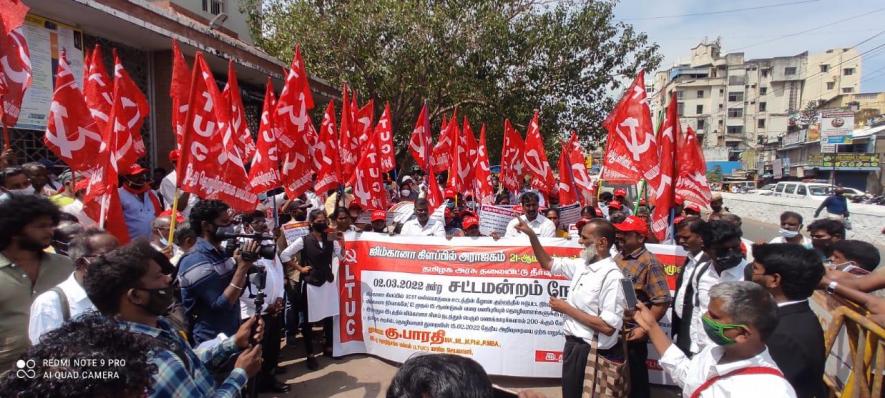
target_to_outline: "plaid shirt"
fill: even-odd
[[[615,256],[615,261],[622,271],[625,277],[631,279],[633,283],[637,298],[641,302],[647,305],[652,304],[663,304],[671,302],[671,296],[669,286],[662,266],[658,261],[655,255],[650,253],[644,246],[627,255],[620,253]]]
[[[220,344],[206,350],[194,351],[180,334],[165,320],[160,317],[156,329],[143,324],[123,321],[121,326],[133,332],[147,335],[153,337],[170,348],[166,350],[155,351],[150,354],[150,361],[158,367],[158,371],[153,377],[151,397],[239,397],[241,391],[246,384],[248,377],[243,369],[235,368],[220,386],[216,386],[210,369],[215,370],[224,365],[227,359],[239,351],[233,339],[229,338]],[[187,364],[181,358],[186,358]]]

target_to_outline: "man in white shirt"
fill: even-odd
[[[443,223],[430,218],[429,207],[428,201],[423,198],[415,200],[414,210],[415,218],[407,221],[402,225],[400,235],[405,236],[432,236],[445,238],[446,236]]]
[[[171,150],[168,156],[173,165],[173,170],[163,178],[158,189],[159,193],[163,198],[166,207],[171,209],[175,197],[177,180],[177,173],[175,167],[179,158],[179,150]],[[188,217],[191,209],[200,199],[195,195],[179,190],[178,195],[179,201],[177,209],[184,217]]]
[[[550,297],[550,309],[566,315],[563,329],[566,339],[563,356],[562,377],[562,397],[567,398],[581,397],[591,341],[598,340],[598,354],[610,359],[624,361],[625,352],[617,344],[626,303],[621,281],[623,275],[615,262],[610,258],[610,248],[613,244],[615,232],[614,228],[607,220],[595,219],[581,225],[579,242],[584,248],[579,259],[553,258],[545,251],[533,229],[526,222],[519,221],[516,228],[529,237],[534,253],[541,267],[556,275],[563,275],[571,280],[568,296],[564,298]]]
[[[54,288],[39,295],[31,305],[28,333],[31,344],[37,344],[42,335],[59,327],[66,321],[95,308],[89,299],[82,285],[87,266],[93,259],[114,249],[118,246],[117,238],[107,232],[93,228],[85,230],[72,239],[68,247],[68,255],[74,263],[75,269],[71,276]]]
[[[659,326],[655,317],[641,302],[635,318],[641,327],[646,330],[657,351],[662,353],[659,363],[667,374],[682,388],[682,396],[702,398],[723,397],[739,398],[774,397],[795,398],[796,394],[771,357],[766,346],[766,341],[778,324],[777,307],[771,295],[757,283],[742,281],[720,283],[710,290],[711,301],[707,312],[703,314],[704,331],[715,344],[707,347],[690,359],[677,347],[670,340]]]
[[[676,225],[676,242],[685,249],[688,254],[686,260],[677,277],[676,292],[671,319],[671,336],[675,339],[674,343],[687,355],[691,356],[691,329],[694,306],[693,300],[696,287],[692,282],[699,265],[707,263],[709,259],[703,249],[703,234],[708,232],[708,224],[699,217],[692,217],[685,219]]]
[[[691,334],[691,352],[695,354],[714,343],[704,331],[702,315],[707,312],[710,301],[710,292],[713,286],[723,282],[744,280],[744,272],[748,264],[741,251],[741,230],[735,224],[722,220],[715,220],[709,223],[709,233],[704,234],[704,250],[711,261],[702,265],[697,269],[691,282],[696,288],[693,300],[694,310],[692,315]]]
[[[255,261],[255,267],[263,267],[265,276],[263,291],[265,295],[261,313],[265,330],[262,342],[262,367],[257,377],[258,390],[266,392],[283,393],[288,392],[289,386],[277,379],[274,373],[279,363],[282,322],[282,313],[284,305],[285,276],[282,263],[279,256],[275,255],[273,259],[261,258]],[[264,212],[258,210],[242,215],[243,234],[259,234],[268,238],[261,241],[261,245],[274,245],[273,237],[267,234],[268,228],[266,216]],[[259,290],[256,284],[259,273],[252,273],[247,279],[247,288],[239,298],[240,304],[241,317],[244,323],[255,314],[255,295]]]
[[[524,214],[525,222],[535,233],[538,237],[555,237],[556,227],[554,223],[539,213],[539,195],[531,190],[522,194],[520,201]],[[523,217],[519,216],[510,221],[506,228],[504,238],[513,238],[523,236],[520,231],[515,228]],[[496,233],[491,234],[494,238]]]

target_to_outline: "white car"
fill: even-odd
[[[832,187],[828,184],[820,183],[807,183],[795,181],[793,182],[780,182],[776,184],[773,190],[773,195],[778,196],[801,199],[811,199],[822,200],[829,196]]]
[[[759,188],[748,191],[750,193],[754,193],[762,195],[772,195],[774,189],[776,185],[777,184],[767,184]]]

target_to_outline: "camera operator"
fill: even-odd
[[[318,364],[313,354],[313,335],[309,320],[308,301],[309,288],[321,298],[324,291],[337,296],[337,289],[323,289],[334,283],[334,276],[332,268],[333,255],[340,259],[344,233],[340,230],[344,226],[339,223],[339,228],[332,236],[328,231],[328,222],[325,213],[319,209],[311,211],[308,217],[311,228],[310,233],[296,240],[281,253],[280,257],[287,267],[292,267],[301,274],[298,291],[298,305],[302,320],[302,330],[307,358],[306,363],[310,370],[318,370]],[[327,317],[322,320],[325,336],[324,355],[331,356],[332,332],[332,317]]]
[[[218,233],[231,226],[231,218],[228,205],[218,200],[203,200],[194,205],[189,215],[190,225],[198,237],[192,251],[181,258],[178,275],[181,287],[182,303],[190,323],[190,335],[194,345],[213,339],[220,333],[231,336],[236,332],[240,324],[239,298],[244,292],[248,270],[253,266],[253,262],[246,259],[257,257],[258,242],[251,241],[245,244],[230,258],[221,247],[223,239]]]
[[[265,327],[264,337],[262,342],[263,352],[263,359],[262,368],[257,379],[257,386],[260,391],[267,392],[284,393],[288,391],[289,387],[274,376],[279,360],[282,320],[284,301],[285,277],[283,267],[274,247],[273,237],[268,234],[268,226],[266,216],[264,212],[258,210],[243,215],[242,220],[243,233],[249,235],[261,235],[264,239],[259,240],[261,244],[272,248],[272,259],[264,258],[264,253],[255,263],[255,268],[262,268],[264,272],[258,272],[248,278],[247,294],[240,296],[241,318],[245,321],[255,315],[255,297],[261,290],[265,294],[261,314]],[[254,278],[264,275],[264,281],[257,284]],[[249,238],[239,238],[245,240]]]
[[[261,346],[250,342],[262,340],[262,321],[254,317],[234,330],[228,338],[208,349],[192,349],[166,317],[174,301],[173,295],[172,278],[166,271],[173,269],[167,258],[151,247],[148,242],[141,240],[107,253],[88,265],[84,283],[84,287],[90,300],[102,314],[120,321],[119,328],[147,336],[157,342],[161,348],[152,352],[148,360],[156,367],[157,373],[153,375],[149,393],[143,391],[140,396],[151,397],[238,397],[248,379],[259,372],[261,361]],[[213,377],[214,373],[224,374],[218,384]],[[230,369],[225,365],[236,355],[236,361]]]

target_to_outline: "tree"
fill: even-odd
[[[551,6],[547,1],[523,0],[414,0],[410,1],[394,0],[243,0],[241,9],[246,13],[257,46],[284,60],[290,60],[295,43],[300,43],[309,72],[336,85],[346,83],[358,91],[362,100],[390,101],[400,164],[407,160],[405,145],[422,103],[426,98],[434,126],[454,111],[469,118],[477,133],[482,122],[487,124],[490,154],[497,162],[503,134],[503,120],[508,117],[523,134],[535,108],[540,110],[542,133],[554,159],[558,153],[558,141],[574,128],[586,144],[605,137],[601,124],[624,85],[642,67],[652,71],[662,61],[657,46],[630,25],[614,21],[614,1],[561,1]]]

